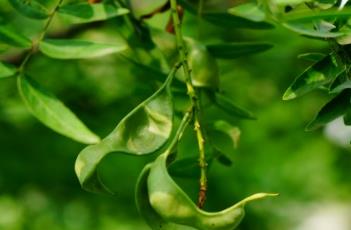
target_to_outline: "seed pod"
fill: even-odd
[[[158,157],[151,167],[147,181],[149,200],[152,207],[160,217],[166,221],[193,227],[200,230],[232,230],[236,228],[244,217],[244,207],[246,203],[269,196],[276,196],[277,194],[258,193],[248,197],[234,205],[224,210],[217,212],[207,212],[199,209],[178,185],[173,180],[168,173],[166,164],[170,151],[167,151]]]
[[[192,43],[189,52],[188,57],[189,65],[191,70],[191,74],[192,84],[197,87],[203,87],[208,88],[217,89],[219,85],[219,70],[218,65],[215,58],[207,51],[206,47],[201,44],[197,43]]]

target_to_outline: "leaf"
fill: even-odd
[[[229,59],[237,58],[242,56],[249,55],[265,51],[273,47],[273,45],[268,43],[231,43],[227,44],[216,44],[208,45],[206,46],[209,52],[216,58]]]
[[[275,27],[271,24],[266,22],[256,22],[240,17],[232,15],[228,13],[224,12],[215,13],[203,12],[201,15],[203,19],[217,26],[223,27],[223,28],[227,29],[231,27],[234,28],[238,28],[259,29],[271,29]],[[180,0],[179,3],[187,10],[191,13],[195,15],[197,15],[197,7],[190,3],[189,1],[185,0]]]
[[[46,8],[36,1],[34,0],[29,1],[27,0],[9,0],[10,3],[16,11],[25,16],[34,19],[45,19],[49,17],[49,12]]]
[[[282,23],[281,25],[288,29],[292,31],[300,34],[306,36],[310,37],[323,38],[334,38],[339,37],[345,35],[343,32],[336,32],[322,31],[318,31],[314,29],[311,25],[307,25],[295,23]]]
[[[41,86],[36,82],[27,76],[22,75],[18,77],[18,89],[21,95],[21,96],[27,107],[34,116],[44,124],[55,131],[63,135],[80,142],[88,144],[96,143],[100,141],[100,138],[89,130],[71,111],[60,101],[56,97]]]
[[[11,28],[4,26],[0,26],[0,41],[4,43],[15,47],[26,48],[31,48],[32,44],[31,40],[20,34],[16,31],[15,31]]]
[[[118,16],[124,15],[129,13],[128,9],[118,7],[113,4],[103,3],[97,3],[93,4],[85,3],[74,3],[61,6],[57,12],[59,16],[71,23],[85,23],[106,20]]]
[[[305,10],[300,10],[296,12],[288,13],[283,19],[284,21],[289,22],[295,22],[293,23],[300,22],[298,23],[305,22],[310,22],[314,20],[328,19],[332,19],[339,18],[337,19],[345,18],[349,18],[351,15],[351,9],[346,9],[340,10],[336,9],[320,10],[313,10],[307,9]]]
[[[239,128],[231,125],[231,124],[223,120],[217,120],[213,125],[213,129],[221,132],[226,134],[232,140],[233,148],[234,149],[236,149],[238,146],[241,134],[241,132]]]
[[[79,40],[52,39],[47,39],[40,42],[39,46],[39,50],[49,57],[60,59],[71,59],[90,58],[94,58],[106,55],[123,51],[127,49],[127,46],[123,44],[109,44],[97,43],[89,41]]]
[[[309,67],[299,76],[293,82],[286,91],[283,96],[283,100],[289,100],[294,99],[305,94],[322,86],[330,82],[334,79],[340,74],[345,71],[345,66],[339,66],[334,57],[330,54],[321,60],[313,64]]]
[[[349,108],[343,117],[344,124],[348,126],[350,126],[351,124],[351,109]]]
[[[161,88],[151,96],[136,107],[120,121],[116,128],[98,144],[88,146],[79,153],[75,166],[75,170],[81,185],[86,190],[94,192],[110,192],[100,180],[97,171],[97,167],[104,157],[112,152],[121,152],[134,155],[143,155],[152,153],[156,151],[165,144],[171,134],[173,123],[173,112],[172,97],[170,91],[169,85],[174,75],[175,70],[173,70]]]
[[[0,62],[0,79],[3,78],[11,77],[11,76],[15,75],[17,71],[16,67],[6,63],[2,62]]]
[[[134,16],[138,19],[139,19],[144,16],[148,15],[152,13],[158,9],[162,8],[168,1],[166,0],[159,0],[147,1],[133,0],[129,0],[130,8],[131,9]]]
[[[228,156],[224,154],[219,154],[217,158],[217,161],[223,165],[228,167],[232,166],[233,162],[231,158]]]
[[[321,60],[325,57],[326,57],[326,55],[322,53],[318,53],[314,52],[316,53],[306,53],[300,54],[299,53],[298,58],[301,59],[309,61],[317,62]]]
[[[214,101],[216,105],[224,111],[233,116],[236,116],[240,118],[247,119],[256,119],[256,117],[250,112],[244,109],[239,106],[234,104],[230,99],[219,93],[214,93]]]
[[[308,131],[316,129],[326,124],[340,116],[344,114],[349,110],[351,106],[350,102],[351,94],[351,90],[345,90],[338,95],[332,99],[326,104],[325,104],[312,121],[307,125],[306,130]]]
[[[257,4],[253,3],[243,3],[245,4],[241,4],[228,10],[229,13],[233,15],[245,18],[252,21],[259,22],[264,21],[266,17],[265,12],[258,7]]]
[[[188,157],[177,160],[173,162],[169,165],[169,173],[173,176],[188,178],[199,178],[200,174],[199,165],[199,159],[196,155],[192,157]]]
[[[346,89],[351,89],[351,80],[348,80],[346,81],[332,89],[330,92],[332,94],[336,94],[341,92]]]

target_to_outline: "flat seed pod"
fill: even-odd
[[[152,207],[165,221],[186,225],[201,230],[231,230],[235,229],[244,217],[244,206],[251,201],[264,198],[268,196],[276,196],[277,194],[258,193],[248,197],[234,205],[224,210],[217,212],[207,212],[199,209],[185,193],[175,182],[168,173],[167,166],[167,160],[170,152],[169,150],[159,156],[152,165],[150,171],[147,181],[148,186],[149,200]]]
[[[111,152],[121,152],[134,155],[141,155],[153,153],[161,147],[168,139],[171,133],[173,124],[173,112],[172,97],[170,91],[170,84],[176,70],[174,69],[160,89],[151,96],[136,107],[122,119],[114,130],[97,145],[91,145],[82,150],[79,154],[75,166],[75,170],[79,180],[83,188],[89,191],[96,192],[109,192],[103,184],[98,178],[97,171],[97,167],[103,158]]]
[[[43,6],[39,3],[34,0],[30,1],[24,0],[9,0],[10,3],[13,7],[15,9],[21,14],[27,17],[34,19],[45,19],[49,17],[49,11]]]

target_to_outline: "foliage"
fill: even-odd
[[[345,125],[350,125],[350,90],[349,77],[350,59],[348,55],[350,10],[347,2],[321,1],[262,1],[238,4],[217,4],[211,1],[157,1],[140,4],[135,1],[114,1],[108,0],[92,4],[75,1],[35,1],[9,0],[8,4],[25,20],[40,24],[45,29],[27,32],[12,23],[1,23],[0,28],[0,39],[4,61],[0,62],[0,77],[7,81],[16,78],[18,91],[28,110],[42,123],[53,130],[76,141],[89,145],[80,152],[76,161],[75,170],[82,187],[93,192],[114,192],[115,188],[101,179],[98,167],[106,156],[113,152],[139,156],[160,154],[152,163],[145,166],[137,183],[136,198],[139,211],[152,229],[185,229],[184,225],[198,229],[232,229],[237,227],[243,216],[243,206],[248,201],[273,195],[269,194],[256,194],[219,213],[204,212],[202,208],[207,198],[208,174],[214,161],[228,167],[233,164],[229,154],[236,149],[241,130],[237,127],[240,119],[255,119],[254,114],[238,105],[223,91],[221,81],[223,71],[221,62],[241,58],[268,50],[273,47],[270,42],[254,41],[237,42],[215,35],[207,39],[201,29],[206,26],[224,30],[235,27],[239,29],[257,30],[257,34],[280,25],[295,33],[314,39],[326,39],[332,50],[323,54],[317,52],[303,54],[299,57],[314,62],[289,86],[282,99],[290,100],[320,88],[326,91],[333,97],[321,109],[306,128],[315,129],[343,115]],[[137,89],[131,90],[146,99],[137,105],[121,120],[113,131],[102,139],[90,129],[65,105],[38,80],[33,79],[41,75],[38,68],[33,68],[37,58],[45,57],[55,59],[60,59],[68,65],[74,61],[85,59],[98,69],[99,59],[109,55],[117,56],[139,71]],[[198,208],[171,177],[199,178]],[[194,129],[193,137],[195,141],[197,156],[190,155],[182,156],[180,143],[189,125]],[[182,25],[188,14],[200,26],[198,31],[186,37],[182,35]],[[160,20],[154,21],[158,16],[168,19],[167,32],[160,30]],[[90,28],[99,27],[106,24],[110,28],[99,33]],[[57,31],[50,31],[53,25]]]

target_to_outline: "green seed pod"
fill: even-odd
[[[192,43],[189,52],[188,57],[189,65],[191,70],[191,74],[192,84],[197,87],[201,87],[217,89],[219,85],[219,70],[218,65],[215,58],[207,51],[206,47],[198,43]]]
[[[274,196],[278,194],[259,193],[248,197],[234,205],[224,210],[217,212],[207,212],[199,209],[178,185],[173,180],[168,173],[166,164],[170,151],[167,151],[158,157],[151,167],[147,181],[149,200],[152,207],[160,217],[166,221],[193,227],[202,230],[231,230],[235,229],[244,217],[244,207],[246,203],[269,196]]]

